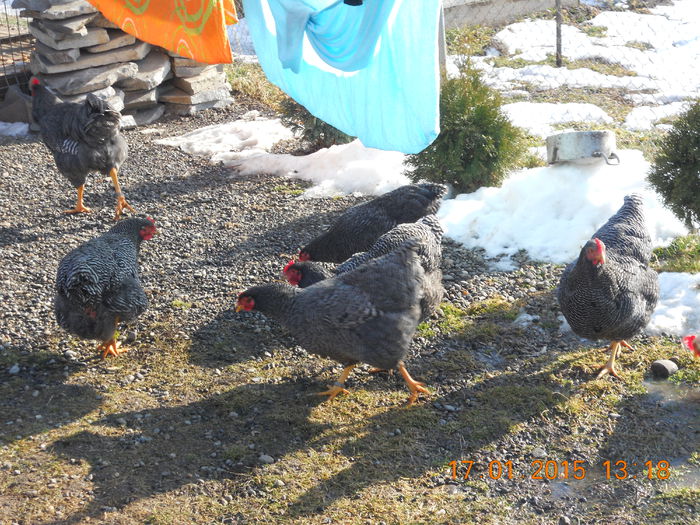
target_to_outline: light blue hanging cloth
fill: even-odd
[[[439,134],[439,73],[437,37],[439,18],[440,0],[365,0],[362,6],[349,6],[338,0],[244,0],[244,12],[259,61],[269,79],[313,114],[349,135],[358,137],[365,146],[408,153],[417,153],[429,145]]]

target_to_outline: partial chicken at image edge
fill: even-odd
[[[563,314],[575,334],[588,339],[611,339],[609,359],[598,374],[597,379],[609,374],[620,377],[614,365],[622,346],[634,350],[626,341],[639,333],[649,322],[659,297],[658,273],[649,266],[652,253],[651,238],[645,223],[641,196],[634,194],[625,197],[623,205],[593,236],[583,247],[577,260],[569,264],[563,272],[557,292],[557,297]]]
[[[83,202],[85,180],[91,171],[97,171],[105,175],[109,174],[113,184],[117,200],[114,220],[118,220],[125,208],[135,213],[134,208],[125,200],[118,178],[118,170],[127,157],[128,149],[127,143],[119,131],[121,116],[108,102],[90,93],[82,103],[74,103],[64,102],[41,83],[37,76],[30,79],[30,90],[32,94],[32,118],[39,124],[42,140],[52,153],[58,169],[77,189],[77,201],[75,207],[64,212],[69,214],[90,212]]]
[[[70,333],[82,338],[102,341],[97,348],[102,354],[103,359],[110,355],[117,356],[126,351],[116,342],[116,331],[118,324],[132,322],[148,308],[148,301],[139,279],[137,259],[142,241],[151,239],[157,232],[154,219],[148,218],[129,218],[120,221],[107,232],[70,251],[61,261],[58,267],[55,290],[54,311],[58,325]]]
[[[382,370],[398,369],[411,392],[407,404],[412,405],[421,393],[429,394],[424,384],[413,379],[406,369],[403,359],[407,353],[420,316],[420,302],[425,274],[418,255],[419,246],[417,242],[409,241],[391,253],[370,261],[351,271],[329,278],[303,289],[280,283],[273,283],[252,287],[238,295],[236,312],[256,310],[275,319],[287,328],[301,345],[313,353],[336,360],[345,366],[338,381],[320,395],[327,395],[331,401],[340,393],[348,393],[344,384],[354,367],[362,361]],[[385,282],[387,286],[377,287],[376,282]]]

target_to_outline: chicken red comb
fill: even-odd
[[[291,259],[286,265],[283,269],[283,274],[286,274],[287,272],[294,263],[295,265],[296,261],[293,259]]]
[[[682,340],[688,348],[690,350],[694,353],[696,357],[700,357],[700,348],[697,347],[695,343],[696,337],[696,335],[691,335],[689,336],[683,337]]]
[[[154,225],[155,225],[155,221],[154,219],[150,217],[146,217],[146,221],[147,220],[153,224]]]
[[[33,77],[31,80],[31,85],[34,86],[38,85],[40,84],[40,80],[36,77]]]
[[[599,251],[602,252],[603,248],[604,250],[604,245],[600,239],[596,238],[594,238],[594,240]]]

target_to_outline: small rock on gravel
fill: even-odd
[[[270,464],[274,463],[274,458],[268,455],[264,454],[263,454],[259,456],[259,461],[264,464]]]
[[[8,373],[11,375],[15,375],[19,373],[20,371],[20,366],[16,363],[11,367],[9,368]]]
[[[664,359],[654,361],[651,365],[651,371],[655,378],[659,378],[664,379],[669,377],[678,371],[678,365],[674,362],[670,360]]]

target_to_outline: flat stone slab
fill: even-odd
[[[108,87],[90,92],[93,94],[101,98],[105,99],[109,99],[117,94],[117,90],[112,86],[106,86]],[[77,94],[79,95],[65,96],[61,96],[62,100],[66,102],[83,102],[87,97],[88,93]]]
[[[117,111],[122,111],[124,108],[124,93],[120,90],[116,90],[110,86],[92,93],[105,100]],[[61,98],[67,102],[80,103],[84,102],[87,97],[88,93],[83,93],[83,94],[72,96],[65,96]]]
[[[119,83],[119,87],[125,91],[150,90],[161,84],[167,78],[171,71],[170,61],[168,57],[165,53],[154,49],[142,60],[136,62],[138,69],[137,73],[131,78],[125,79]]]
[[[87,28],[83,27],[76,31],[72,32],[62,32],[56,31],[46,25],[43,21],[39,19],[35,19],[32,23],[39,29],[45,33],[49,37],[58,42],[67,38],[74,37],[72,38],[84,37],[88,32]]]
[[[191,95],[175,87],[170,87],[160,94],[159,100],[161,102],[177,104],[196,105],[202,103],[226,99],[230,97],[229,88],[223,87],[204,91]]]
[[[148,91],[134,91],[126,92],[124,96],[124,108],[130,110],[151,107],[158,103],[157,89],[155,88]]]
[[[44,31],[39,26],[36,22],[29,22],[28,27],[30,32],[37,40],[50,47],[57,50],[64,50],[74,48],[88,47],[105,43],[109,41],[109,36],[106,30],[102,28],[88,27],[86,35],[70,36],[60,40],[56,40]]]
[[[98,9],[94,7],[88,2],[84,0],[74,0],[66,3],[62,3],[51,0],[51,6],[43,10],[41,15],[43,19],[56,20],[64,19],[86,14],[97,13]]]
[[[100,13],[97,13],[95,18],[92,22],[91,25],[98,27],[110,29],[119,29],[119,26],[113,23],[106,18]]]
[[[78,48],[74,48],[63,50],[56,50],[38,41],[35,44],[35,48],[41,58],[53,64],[62,64],[74,62],[80,57],[80,51]]]
[[[83,54],[75,61],[71,63],[59,64],[50,64],[39,55],[33,53],[32,60],[32,70],[36,73],[54,74],[87,69],[92,67],[96,67],[109,64],[126,62],[139,60],[145,57],[151,49],[151,45],[145,42],[140,41],[135,44],[104,53],[88,54],[90,53]]]
[[[107,29],[110,38],[109,42],[95,46],[85,48],[85,50],[91,53],[100,53],[109,51],[136,43],[136,39],[134,36],[117,29]]]
[[[71,72],[53,75],[45,75],[42,77],[45,83],[62,95],[71,95],[90,92],[110,86],[126,78],[132,77],[137,73],[138,69],[137,65],[132,62],[128,62],[81,70],[80,73]]]
[[[122,119],[121,126],[126,129],[138,126],[147,125],[152,123],[159,119],[164,113],[166,108],[164,104],[159,104],[151,108],[138,110],[125,110]]]
[[[168,113],[184,116],[189,115],[193,115],[199,112],[207,109],[227,107],[233,103],[234,99],[230,97],[226,98],[227,99],[216,100],[193,105],[181,104],[167,104],[167,109]]]
[[[48,34],[59,40],[56,35],[62,34],[68,36],[77,34],[84,35],[88,32],[86,26],[98,15],[95,13],[91,13],[61,20],[42,20],[41,24]],[[54,36],[51,32],[55,33]]]
[[[213,65],[207,63],[199,62],[192,59],[177,56],[172,57],[172,62],[174,66],[181,67],[207,67]]]
[[[176,77],[171,81],[174,86],[191,95],[204,91],[223,88],[226,87],[226,82],[225,75],[215,70],[208,72],[192,77],[184,78]]]
[[[203,67],[199,66],[198,67],[180,66],[173,66],[174,73],[176,77],[181,77],[185,78],[200,75],[206,72],[212,71],[216,71],[223,72],[223,63],[218,65],[208,65]]]

